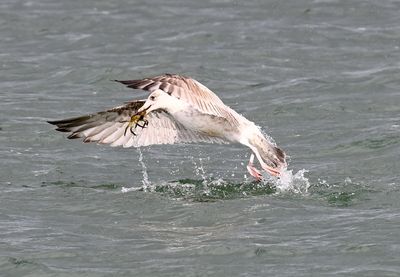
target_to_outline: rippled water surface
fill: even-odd
[[[102,1],[2,0],[0,6],[0,275],[5,276],[400,276],[400,77],[400,1],[233,1],[227,0],[193,1]],[[245,175],[249,150],[239,145],[188,145],[156,146],[139,149],[121,149],[67,140],[65,135],[57,132],[46,121],[103,110],[135,98],[145,97],[145,93],[128,89],[109,80],[138,78],[160,74],[165,72],[185,74],[196,78],[214,91],[230,106],[266,130],[291,157],[285,181],[269,179],[257,184]]]

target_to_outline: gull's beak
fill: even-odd
[[[145,103],[140,109],[139,107],[137,114],[139,114],[139,113],[143,115],[143,116],[146,115],[146,112],[152,105]]]

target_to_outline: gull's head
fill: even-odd
[[[146,113],[159,109],[164,109],[166,108],[165,104],[168,100],[165,98],[171,97],[168,94],[160,90],[156,90],[150,94],[143,106],[137,111],[140,112],[146,111]]]

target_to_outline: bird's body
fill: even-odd
[[[209,89],[194,79],[178,75],[167,74],[138,80],[118,81],[131,88],[147,90],[150,94],[147,100],[136,100],[115,108],[102,112],[85,116],[57,121],[48,122],[58,126],[57,130],[71,133],[68,138],[84,138],[84,142],[95,142],[108,144],[112,146],[137,147],[155,144],[190,143],[197,142],[220,143],[240,143],[249,147],[254,153],[264,170],[275,176],[279,176],[282,169],[286,167],[285,155],[283,151],[274,144],[269,138],[265,137],[256,125],[226,105]],[[251,175],[257,179],[261,179],[261,174],[253,165],[254,155],[252,154],[247,168]]]
[[[237,120],[241,118],[247,120],[232,110],[231,111],[235,117],[236,121],[232,122],[221,116],[218,116],[202,112],[197,109],[193,109],[192,106],[183,100],[179,99],[169,96],[171,102],[170,103],[171,108],[165,108],[166,111],[178,122],[183,125],[186,129],[190,130],[212,137],[217,137],[226,140],[230,142],[238,142],[237,138],[237,133],[239,126]]]

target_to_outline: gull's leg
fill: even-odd
[[[261,163],[262,168],[266,171],[271,175],[277,177],[279,177],[281,173],[278,168],[274,168],[270,166],[266,165],[268,164],[263,163],[262,165]]]
[[[255,155],[252,154],[249,164],[247,168],[252,176],[254,176],[250,170],[252,170],[252,160],[254,160],[254,155],[257,157],[258,160],[263,170],[268,171],[266,172],[273,176],[278,177],[281,175],[281,170],[285,168],[283,167],[286,165],[279,165],[277,166],[279,167],[275,168],[266,164],[263,160],[259,152],[258,153],[258,149],[249,143],[245,141],[243,144],[247,146],[252,150],[254,154]]]
[[[262,175],[259,170],[255,168],[253,163],[254,161],[254,154],[252,153],[250,157],[249,164],[248,162],[247,169],[251,176],[252,176],[258,181],[260,181],[262,179]]]

